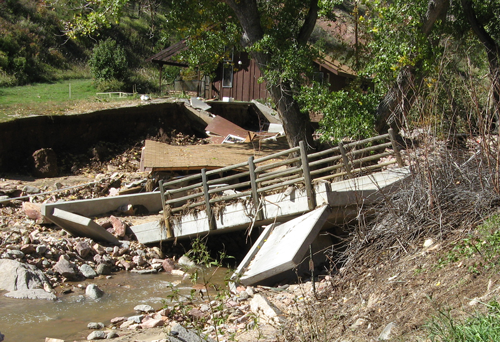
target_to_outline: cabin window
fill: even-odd
[[[234,74],[233,64],[230,62],[226,62],[223,64],[222,75],[222,86],[225,88],[232,88],[233,84],[233,72]]]

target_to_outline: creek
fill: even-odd
[[[110,279],[95,279],[77,283],[72,283],[75,289],[72,293],[60,295],[58,301],[54,302],[42,300],[29,300],[11,299],[4,296],[4,292],[0,292],[0,307],[1,313],[0,332],[5,335],[5,342],[44,342],[46,337],[57,338],[68,341],[79,340],[84,340],[91,331],[86,329],[89,322],[101,322],[108,325],[113,317],[137,315],[133,308],[139,304],[147,304],[159,309],[169,302],[168,296],[172,294],[172,284],[176,284],[175,288],[182,294],[188,295],[193,287],[190,279],[184,280],[180,277],[164,273],[145,275],[133,273],[121,272],[113,275]],[[84,289],[77,288],[78,284],[86,285],[91,283],[95,284],[105,292],[104,296],[96,301],[84,296]],[[223,284],[224,272],[219,271],[209,282],[216,284]]]

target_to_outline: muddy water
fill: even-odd
[[[57,338],[72,341],[76,339],[85,340],[90,331],[86,329],[88,322],[102,322],[107,325],[111,318],[119,316],[129,316],[135,314],[133,308],[139,304],[148,304],[157,309],[161,308],[171,293],[171,283],[175,284],[180,293],[189,294],[193,284],[188,280],[183,281],[181,277],[162,273],[150,275],[142,275],[131,273],[120,273],[113,275],[112,279],[97,279],[83,283],[96,283],[105,293],[104,297],[97,300],[92,300],[84,296],[84,291],[77,288],[78,283],[74,283],[75,288],[73,293],[60,296],[60,300],[53,302],[38,300],[28,300],[10,299],[3,296],[4,292],[0,293],[0,332],[5,335],[5,342],[44,342],[46,337]],[[222,284],[223,272],[219,272],[210,282]]]

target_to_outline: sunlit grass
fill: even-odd
[[[98,98],[96,94],[98,91],[94,86],[91,79],[74,79],[50,83],[27,85],[29,86],[7,87],[0,88],[0,123],[22,117],[37,115],[61,115],[73,110],[80,108],[84,111],[86,107],[92,108],[95,104],[112,101],[121,101],[117,99]]]

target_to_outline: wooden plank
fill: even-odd
[[[254,145],[250,143],[229,144],[217,145],[212,144],[202,145],[175,146],[150,140],[146,140],[143,152],[144,158],[143,167],[158,170],[188,170],[215,169],[239,163],[246,163],[250,156],[263,157],[287,149],[286,141],[272,142],[268,142]]]

